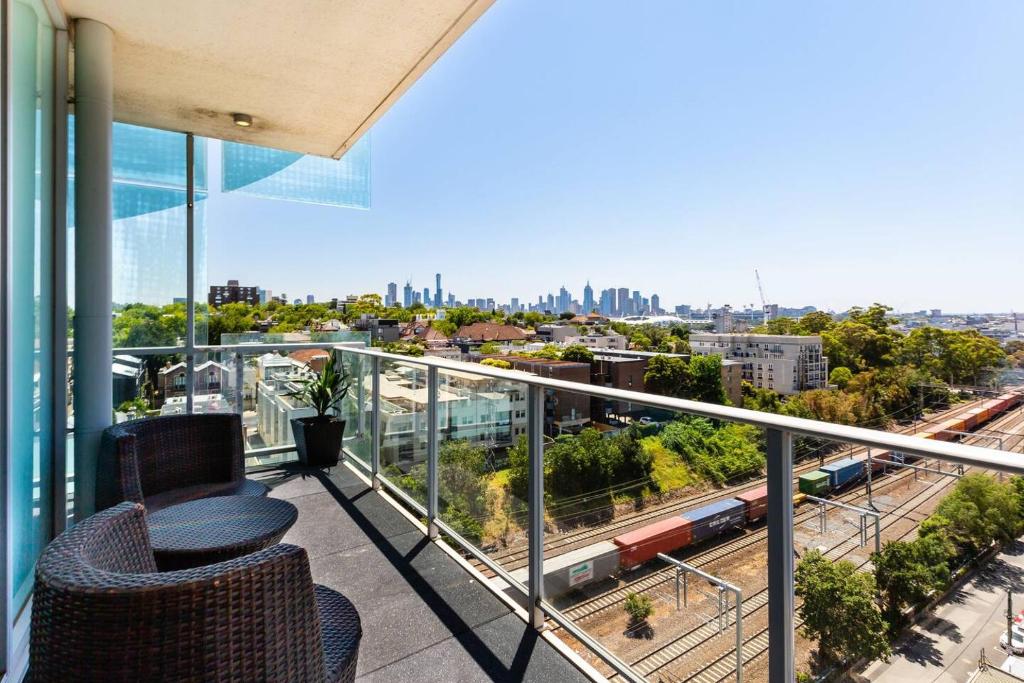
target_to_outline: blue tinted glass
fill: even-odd
[[[370,145],[368,136],[363,136],[339,161],[232,142],[223,142],[222,186],[223,192],[236,192],[259,197],[356,208],[370,208]]]

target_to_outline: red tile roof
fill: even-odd
[[[455,336],[473,341],[483,342],[494,341],[515,341],[524,340],[528,337],[523,330],[514,326],[483,322],[477,322],[460,327]]]

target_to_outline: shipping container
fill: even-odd
[[[982,411],[982,408],[974,408],[967,412],[964,422],[965,431],[972,429],[979,425],[979,417]]]
[[[827,473],[830,479],[829,483],[832,489],[837,489],[842,487],[864,474],[864,463],[851,459],[843,459],[823,466],[820,471]]]
[[[615,537],[612,542],[618,547],[620,565],[625,568],[632,569],[653,558],[659,553],[668,553],[674,550],[688,546],[691,542],[691,522],[680,517],[673,517],[640,528]]]
[[[830,478],[827,473],[820,471],[813,471],[799,477],[799,490],[807,495],[820,496],[828,492],[830,485]]]
[[[603,541],[550,558],[544,562],[544,594],[551,597],[563,594],[592,582],[602,580],[615,574],[619,564],[619,554],[617,546],[612,541]]]
[[[692,541],[695,544],[744,525],[746,505],[741,500],[729,499],[716,502],[682,514],[681,518],[689,521],[692,525],[691,529]]]
[[[747,523],[756,521],[764,517],[767,511],[767,485],[741,493],[735,499],[742,501],[746,508],[745,515]]]

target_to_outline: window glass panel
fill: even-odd
[[[13,607],[21,608],[31,591],[35,559],[48,541],[52,527],[52,484],[50,453],[52,449],[52,404],[48,399],[52,376],[52,239],[52,132],[54,123],[53,78],[54,33],[42,1],[16,0],[11,7],[11,124],[14,131],[11,142],[10,307],[11,324],[10,411],[10,535]]]

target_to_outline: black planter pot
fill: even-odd
[[[331,416],[294,418],[290,420],[299,460],[303,464],[316,467],[330,467],[336,465],[339,460],[345,426],[345,421]]]

